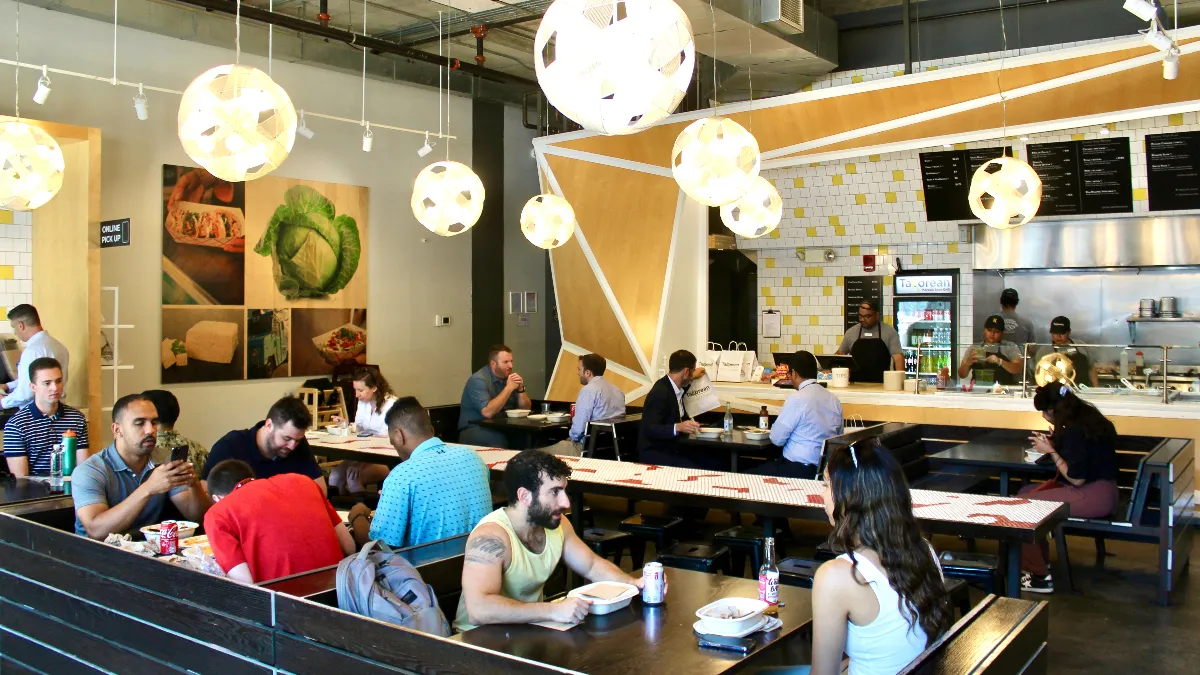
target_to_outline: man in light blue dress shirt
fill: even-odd
[[[559,455],[580,456],[584,448],[583,441],[590,421],[606,419],[625,414],[625,395],[617,386],[603,378],[607,366],[606,359],[596,353],[579,356],[577,367],[580,381],[583,386],[578,395],[573,419],[569,434],[569,438],[542,450]]]
[[[10,310],[7,314],[13,333],[26,345],[16,367],[17,380],[0,385],[5,395],[0,403],[4,409],[15,409],[20,408],[32,402],[34,397],[30,383],[29,367],[36,359],[46,357],[55,359],[61,364],[63,395],[64,401],[67,382],[69,359],[66,347],[42,328],[40,318],[36,309],[30,304],[20,304]]]
[[[793,354],[789,360],[791,384],[797,389],[786,400],[780,414],[770,432],[771,443],[783,448],[783,456],[777,460],[769,461],[756,468],[750,473],[782,477],[811,479],[815,477],[825,439],[842,434],[843,428],[842,406],[837,397],[817,382],[818,365],[814,356],[805,350]]]

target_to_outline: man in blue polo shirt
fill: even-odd
[[[498,344],[489,348],[489,363],[470,376],[464,388],[460,403],[460,415],[458,425],[459,441],[465,444],[503,448],[507,447],[507,438],[500,431],[479,426],[473,423],[482,419],[491,419],[507,410],[519,408],[529,409],[532,403],[525,391],[523,379],[513,371],[513,354],[511,348]]]
[[[72,493],[76,514],[75,534],[103,540],[110,534],[137,530],[143,526],[159,522],[168,497],[186,519],[199,523],[211,502],[196,478],[191,464],[183,460],[157,466],[151,459],[157,440],[157,412],[151,402],[140,394],[131,394],[116,400],[113,409],[113,444],[76,468],[72,476]]]
[[[89,440],[86,419],[81,412],[61,402],[65,390],[62,366],[55,358],[43,357],[31,361],[28,375],[34,400],[21,408],[4,425],[4,455],[10,472],[15,476],[48,476],[50,472],[50,456],[55,444],[60,443],[64,432],[74,432],[77,439],[77,466],[88,459]]]
[[[207,460],[202,478],[206,482],[209,468],[225,460],[236,459],[248,463],[259,479],[287,473],[297,473],[311,477],[324,491],[327,486],[323,475],[313,456],[304,434],[312,423],[311,413],[301,400],[293,396],[285,396],[272,405],[265,420],[246,430],[235,430],[228,433],[214,444]]]
[[[394,467],[384,482],[380,501],[373,518],[365,505],[359,504],[350,512],[350,525],[359,545],[370,539],[381,539],[393,547],[408,547],[467,533],[492,510],[488,468],[475,451],[465,447],[445,444],[435,436],[428,413],[415,397],[405,397],[396,401],[386,416],[389,438],[402,463]]]

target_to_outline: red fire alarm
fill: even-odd
[[[866,272],[874,272],[876,268],[875,255],[863,255],[863,270]]]

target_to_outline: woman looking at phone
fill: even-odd
[[[1114,425],[1091,404],[1081,399],[1066,385],[1051,383],[1037,388],[1034,399],[1034,406],[1052,426],[1052,434],[1035,433],[1030,439],[1035,450],[1051,457],[1058,471],[1055,478],[1039,485],[1025,487],[1020,492],[1025,498],[1061,502],[1070,504],[1070,516],[1078,518],[1103,518],[1112,514],[1118,499],[1117,477],[1118,469],[1115,448],[1117,434]],[[1038,593],[1053,593],[1053,582],[1048,568],[1049,546],[1047,540],[1022,546],[1022,591]]]

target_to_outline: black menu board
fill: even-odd
[[[1149,211],[1200,209],[1200,132],[1176,133],[1148,135],[1144,138],[1147,157],[1147,167]]]
[[[1120,213],[1132,212],[1132,182],[1129,143],[1128,137],[1113,137],[1078,141],[1028,145],[1029,162],[1042,181],[1043,196],[1038,216]]]
[[[867,301],[873,301],[882,310],[882,276],[853,276],[844,278],[844,298],[845,302],[844,317],[846,329],[858,324],[858,312],[860,305]]]
[[[977,169],[989,160],[997,158],[1003,153],[1011,156],[1011,148],[981,148],[977,149],[920,153],[920,159],[926,212],[928,221],[970,220],[975,218],[970,209],[968,199],[971,179]]]

